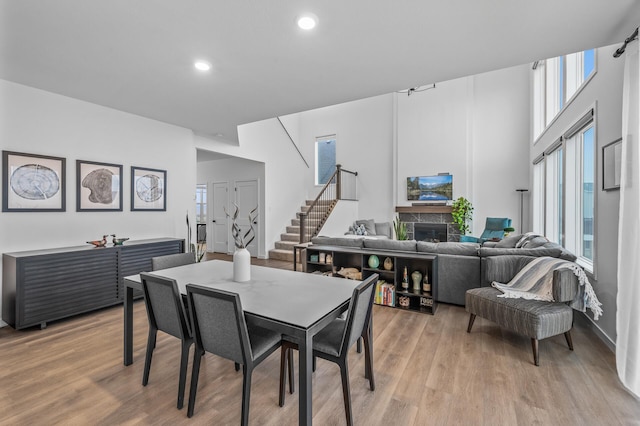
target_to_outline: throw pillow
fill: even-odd
[[[501,248],[515,248],[516,245],[523,235],[522,234],[519,234],[515,235],[511,235],[506,237],[497,243],[494,247]]]
[[[355,234],[364,236],[368,235],[367,231],[363,223],[362,225],[358,225],[355,230]]]
[[[355,224],[359,226],[363,224],[365,228],[367,233],[362,235],[376,235],[375,223],[373,219],[368,219],[370,220],[357,220],[356,219]]]

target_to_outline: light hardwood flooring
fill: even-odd
[[[471,334],[466,333],[468,316],[462,307],[441,304],[435,316],[374,306],[374,364],[376,390],[371,392],[364,377],[364,356],[352,349],[349,359],[353,412],[356,425],[619,425],[640,424],[640,402],[625,391],[617,379],[614,355],[591,331],[578,322],[572,331],[575,351],[568,350],[563,335],[540,342],[540,367],[533,366],[529,339],[501,329],[491,322],[477,318]],[[16,331],[7,326],[0,330],[0,425],[112,425],[239,424],[242,374],[234,371],[232,362],[207,354],[202,365],[194,417],[188,420],[185,408],[177,411],[176,404],[180,345],[178,340],[160,333],[155,351],[148,386],[141,386],[147,330],[147,321],[143,301],[137,301],[134,310],[134,364],[125,368],[122,362],[123,307],[119,306],[51,323],[47,328]],[[288,397],[284,408],[278,407],[279,350],[254,371],[251,395],[250,425],[297,425],[298,391]],[[313,376],[313,420],[316,425],[345,425],[339,370],[335,364],[320,360]],[[262,264],[292,268],[272,261],[255,261]]]

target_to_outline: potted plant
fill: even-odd
[[[511,227],[506,227],[508,228],[504,228],[504,237],[507,237],[511,232],[515,232],[515,228]]]
[[[473,207],[470,201],[463,197],[457,198],[452,205],[452,215],[454,223],[456,223],[460,231],[461,235],[465,235],[469,231],[469,227],[468,222],[472,219],[473,211]]]
[[[394,219],[393,224],[396,237],[397,240],[406,240],[407,238],[407,227],[406,223],[400,221],[398,216]]]

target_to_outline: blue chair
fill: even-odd
[[[473,242],[482,244],[486,241],[494,238],[503,239],[505,233],[504,229],[511,227],[512,220],[508,218],[495,218],[487,217],[486,220],[485,228],[480,237],[476,237],[464,235],[460,237],[460,242]]]

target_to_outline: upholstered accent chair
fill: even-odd
[[[251,379],[254,368],[281,346],[282,334],[254,325],[248,327],[241,304],[239,296],[234,293],[202,286],[190,284],[186,286],[196,346],[194,353],[187,417],[193,417],[201,360],[205,351],[233,361],[243,366],[243,380],[241,424],[247,426],[249,417]]]
[[[182,298],[175,280],[145,273],[140,274],[145,299],[145,303],[149,324],[149,328],[142,384],[147,387],[153,352],[156,346],[156,337],[159,330],[180,339],[182,343],[177,404],[178,409],[183,408],[185,385],[189,351],[190,347],[194,342],[189,324],[189,319],[184,307]]]
[[[572,271],[567,269],[553,271],[553,298],[556,302],[497,297],[503,293],[492,287],[483,287],[467,290],[465,296],[465,309],[470,315],[467,332],[471,332],[476,316],[492,321],[501,327],[529,337],[532,345],[534,364],[539,366],[539,341],[563,333],[570,350],[574,350],[570,332],[573,325],[573,309],[567,304],[573,300],[577,293],[579,284],[578,279]],[[486,275],[490,282],[495,281],[505,283],[509,282],[524,266],[536,258],[527,256],[496,256],[486,258]]]
[[[373,345],[371,334],[370,322],[375,291],[375,285],[379,278],[378,274],[372,274],[354,289],[346,317],[336,319],[316,335],[313,340],[313,347],[314,364],[315,366],[315,356],[336,363],[340,368],[346,419],[348,426],[353,425],[353,419],[351,405],[348,364],[347,360],[349,348],[361,338],[363,339],[365,348],[365,376],[369,381],[371,391],[375,391],[375,383],[373,369]],[[284,382],[286,378],[285,366],[286,360],[281,360],[280,383],[280,396],[279,401],[281,407],[284,403]],[[293,355],[292,350],[297,349],[297,344],[287,341],[285,335],[282,354],[290,360]]]
[[[486,217],[485,228],[480,236],[481,237],[477,237],[462,235],[460,241],[463,242],[473,242],[482,244],[484,242],[495,238],[500,239],[504,238],[505,230],[503,229],[511,227],[512,220],[508,218],[500,218]]]
[[[192,251],[191,253],[180,253],[168,255],[154,257],[151,259],[152,263],[152,271],[171,268],[195,263],[195,255]]]

